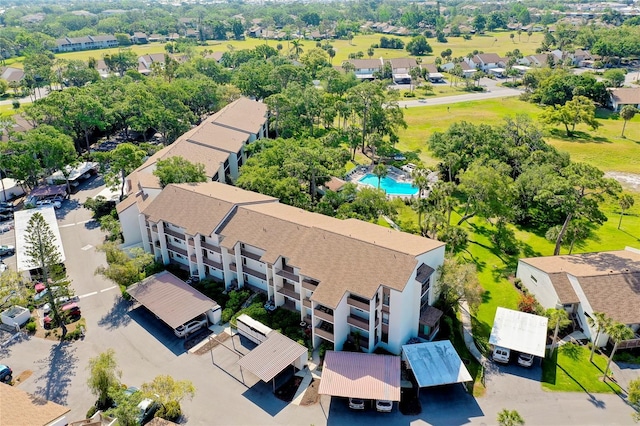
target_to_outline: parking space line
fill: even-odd
[[[95,291],[90,293],[88,293],[77,297],[79,297],[79,299],[80,299],[95,295],[99,292]]]
[[[118,287],[114,285],[114,286],[100,290],[101,293],[104,292],[117,288]]]

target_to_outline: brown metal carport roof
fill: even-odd
[[[397,356],[347,352],[341,352],[327,351],[325,357],[319,390],[319,394],[344,397],[396,401],[400,401],[400,384],[401,376],[400,365],[401,359]]]
[[[204,313],[219,306],[217,303],[196,290],[174,275],[167,271],[163,271],[127,288],[127,292],[169,326],[175,328]]]
[[[266,340],[238,361],[238,364],[251,372],[264,382],[268,382],[278,375],[282,371],[301,357],[302,355],[307,353],[307,348],[276,331],[271,331]]]

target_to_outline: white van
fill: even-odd
[[[506,364],[509,363],[510,354],[510,350],[499,346],[495,346],[493,351],[492,358],[495,362],[498,362]]]

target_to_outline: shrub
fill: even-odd
[[[538,308],[537,307],[538,303],[534,296],[529,294],[525,295],[523,294],[520,298],[518,305],[518,310],[522,312],[529,313],[533,313],[537,312]]]
[[[98,410],[98,408],[94,405],[90,407],[86,414],[86,419],[90,419]]]
[[[37,327],[35,322],[31,322],[31,321],[27,323],[25,327],[26,331],[30,333],[34,333],[35,332]]]
[[[225,323],[230,321],[234,316],[234,312],[233,310],[229,308],[225,308],[222,312],[221,319],[222,323]]]
[[[415,98],[416,96],[417,95],[413,92],[406,92],[402,95],[406,98]]]
[[[160,407],[155,416],[162,418],[166,420],[175,422],[180,418],[182,414],[180,405],[178,401],[170,401]]]

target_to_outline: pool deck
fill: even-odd
[[[345,177],[345,181],[354,183],[359,187],[370,187],[372,186],[358,182],[368,174],[373,173],[373,165],[368,166],[359,166],[350,171]],[[387,166],[388,177],[398,182],[405,183],[413,183],[413,180],[409,174],[393,166]],[[387,194],[388,199],[394,198],[409,199],[414,198],[417,194],[412,195],[404,194]]]

